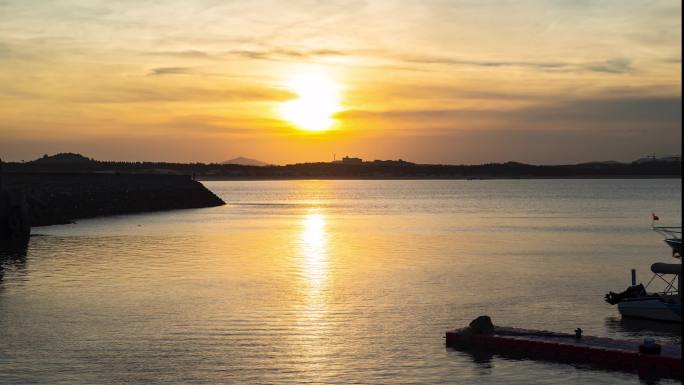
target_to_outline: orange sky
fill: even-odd
[[[221,161],[241,155],[279,164],[308,161],[326,161],[346,154],[371,159],[403,159],[426,163],[476,163],[511,160],[543,164],[603,160],[632,160],[647,154],[681,154],[681,4],[677,1],[416,1],[208,1],[30,1],[0,0],[0,157],[9,160],[33,159],[45,153],[78,152],[101,160]],[[295,84],[298,77],[335,85],[335,101],[327,103],[327,85],[305,98]],[[302,122],[312,121],[312,115],[331,124],[325,131],[313,132],[302,129]],[[296,100],[300,120],[282,112]]]

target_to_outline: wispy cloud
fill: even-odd
[[[293,94],[288,91],[266,87],[244,86],[238,88],[224,89],[197,87],[177,87],[148,85],[150,86],[102,87],[92,91],[82,92],[69,97],[70,101],[81,103],[110,104],[127,103],[183,102],[223,103],[228,102],[271,101],[282,101],[294,98]]]
[[[296,50],[292,49],[276,48],[272,49],[260,50],[236,50],[223,52],[223,55],[232,55],[250,59],[265,60],[307,59],[310,59],[323,57],[346,56],[351,54],[340,50],[326,49]]]
[[[274,61],[291,60],[306,60],[325,57],[333,57],[348,56],[353,53],[340,50],[330,49],[311,49],[303,50],[280,48],[266,48],[264,49],[240,49],[217,51],[188,50],[170,51],[158,51],[146,53],[148,55],[170,57],[185,59],[223,60],[229,57],[239,57],[254,60],[270,60]],[[172,72],[177,68],[160,68],[165,75],[170,71]]]
[[[606,73],[619,74],[631,72],[633,69],[631,64],[631,60],[622,58],[615,59],[610,59],[603,62],[595,63],[589,63],[584,65],[584,69],[595,72],[602,72]]]
[[[0,43],[0,58],[3,58],[8,56],[11,54],[11,50],[9,46],[8,45],[1,42]]]
[[[353,110],[340,113],[336,118],[352,120],[376,120],[391,124],[399,122],[421,122],[422,127],[416,127],[418,132],[425,127],[455,124],[467,128],[468,124],[474,124],[501,128],[506,127],[522,129],[527,128],[578,128],[592,126],[632,127],[636,124],[644,127],[664,124],[674,127],[680,126],[682,121],[681,96],[629,96],[616,98],[598,97],[579,99],[571,99],[549,103],[539,103],[532,106],[502,110],[482,109],[442,109],[371,111]]]
[[[680,64],[682,63],[682,59],[681,56],[676,56],[678,57],[672,57],[666,58],[662,60],[663,62],[668,63]]]
[[[193,73],[193,69],[186,67],[161,67],[159,68],[155,68],[150,71],[148,75],[150,76],[169,75],[184,75]]]
[[[178,51],[160,51],[150,52],[146,55],[157,56],[173,57],[186,58],[211,58],[214,56],[204,51],[196,50],[182,50]]]
[[[490,60],[474,60],[437,56],[400,56],[395,56],[399,61],[420,64],[433,64],[455,66],[466,66],[491,68],[500,67],[514,67],[534,69],[542,71],[555,72],[567,71],[568,72],[597,72],[617,74],[627,73],[633,71],[632,60],[625,58],[613,58],[602,61],[582,62],[542,61]]]

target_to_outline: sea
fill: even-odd
[[[659,217],[658,225],[681,225],[682,179],[608,179],[522,180],[357,180],[213,181],[202,182],[228,204],[218,207],[79,220],[73,224],[34,228],[27,250],[0,256],[0,384],[639,384],[670,384],[675,382],[583,366],[494,356],[483,358],[445,347],[445,331],[465,326],[479,315],[488,315],[496,325],[572,333],[578,326],[587,335],[626,339],[652,337],[664,343],[681,343],[681,325],[623,319],[603,298],[610,291],[621,291],[630,285],[630,269],[636,269],[638,282],[648,283],[653,262],[677,262],[660,235],[651,230],[653,212]]]

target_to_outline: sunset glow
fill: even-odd
[[[0,0],[0,384],[142,385],[227,384],[543,384],[554,385],[673,383],[682,331],[656,325],[681,323],[680,259],[682,214],[682,1],[665,0]]]
[[[67,150],[98,159],[142,161],[215,162],[242,156],[273,164],[328,161],[337,153],[368,159],[402,159],[419,163],[472,164],[513,161],[540,164],[556,164],[606,160],[630,162],[647,154],[675,155],[681,152],[681,3],[673,0],[633,1],[407,1],[293,2],[286,7],[273,0],[222,2],[203,0],[139,0],[134,7],[126,2],[1,0],[0,6],[0,63],[0,155],[3,160],[27,160]]]
[[[280,111],[284,119],[307,131],[323,131],[331,128],[335,122],[331,115],[341,110],[339,92],[339,86],[329,77],[321,73],[312,72],[300,75],[292,79],[288,83],[288,88],[298,96],[297,99],[283,103]]]

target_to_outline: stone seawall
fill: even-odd
[[[40,226],[70,223],[77,219],[95,217],[177,209],[195,208],[219,206],[225,204],[222,200],[200,183],[185,175],[115,174],[79,174],[35,173],[3,173],[1,177],[2,188],[6,190],[21,191],[25,194],[29,209],[30,226]]]

